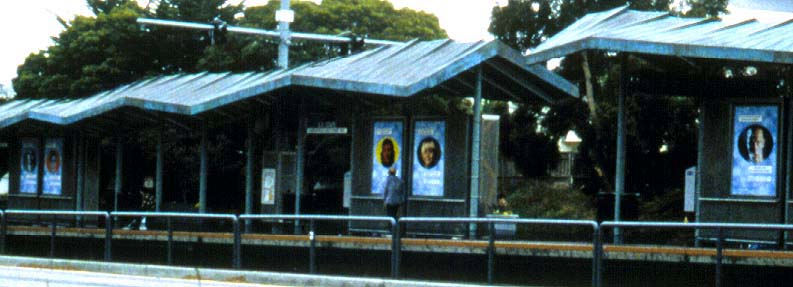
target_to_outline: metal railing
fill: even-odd
[[[248,221],[259,220],[265,221],[298,220],[309,222],[308,238],[309,242],[309,272],[315,275],[317,250],[316,241],[316,221],[350,222],[355,221],[383,222],[389,225],[391,232],[391,278],[400,279],[400,271],[402,247],[402,238],[400,230],[409,223],[443,223],[488,224],[487,271],[487,283],[493,284],[495,271],[496,239],[495,224],[510,224],[539,225],[592,228],[592,286],[602,286],[602,280],[604,261],[604,233],[613,228],[628,229],[636,228],[653,229],[715,230],[717,235],[715,255],[715,286],[722,286],[722,272],[724,256],[725,230],[760,230],[788,232],[793,231],[793,225],[775,224],[696,223],[652,222],[603,222],[599,224],[594,221],[541,219],[498,218],[442,217],[404,217],[398,220],[388,217],[317,215],[243,215],[221,214],[181,213],[69,211],[35,210],[0,210],[0,254],[6,254],[9,218],[25,216],[53,216],[52,220],[35,220],[39,222],[48,222],[50,229],[50,257],[55,257],[58,222],[57,216],[73,217],[78,224],[83,217],[95,217],[104,219],[104,261],[112,261],[112,243],[115,217],[134,217],[165,218],[167,222],[167,255],[168,265],[173,264],[173,240],[174,230],[172,222],[175,219],[222,220],[231,222],[233,241],[232,262],[233,268],[240,269],[242,264],[242,225]]]
[[[675,229],[687,229],[700,230],[705,229],[716,230],[717,236],[716,244],[715,269],[715,286],[720,287],[723,282],[722,278],[723,252],[725,239],[724,234],[724,230],[759,230],[782,231],[793,231],[793,225],[773,224],[748,224],[726,223],[687,223],[665,222],[627,222],[623,221],[619,222],[607,221],[601,223],[597,236],[597,242],[603,243],[603,233],[609,229],[619,228],[623,229],[634,228]],[[596,275],[593,281],[593,286],[602,286],[602,271],[603,261],[601,256],[595,263]],[[602,253],[602,245],[597,248],[601,250],[599,253]]]
[[[591,227],[592,231],[593,252],[592,271],[593,286],[598,275],[595,273],[600,251],[598,238],[599,227],[596,221],[578,220],[537,219],[501,218],[481,218],[459,217],[455,218],[451,217],[404,217],[399,219],[398,229],[404,223],[487,223],[489,232],[487,253],[488,257],[487,270],[487,280],[488,284],[493,284],[494,279],[495,243],[495,224],[500,223],[525,224],[532,225],[549,225]]]
[[[308,233],[309,239],[309,270],[310,274],[316,274],[316,246],[315,221],[338,221],[343,222],[358,221],[381,222],[387,222],[391,229],[392,234],[391,257],[391,276],[396,279],[399,275],[400,256],[399,251],[400,249],[399,226],[394,218],[390,217],[351,216],[317,215],[240,215],[239,218],[244,222],[251,220],[296,220],[309,221],[309,229]]]

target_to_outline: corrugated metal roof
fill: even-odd
[[[498,75],[500,79],[519,83],[504,83],[504,86],[524,87],[520,91],[511,95],[526,98],[539,95],[549,101],[568,96],[579,96],[577,87],[543,67],[526,65],[522,55],[499,41],[470,43],[460,43],[449,40],[439,40],[426,42],[414,41],[403,44],[377,48],[345,57],[309,63],[292,69],[267,72],[233,73],[208,73],[169,75],[145,79],[85,98],[76,100],[44,101],[13,101],[0,107],[0,128],[8,126],[26,118],[62,125],[66,125],[125,106],[148,110],[187,115],[195,115],[231,103],[266,93],[282,87],[293,85],[388,96],[407,97],[437,86],[485,62],[492,68],[490,73],[519,71],[515,74]]]
[[[624,6],[610,10],[588,14],[535,48],[527,57],[528,63],[536,63],[563,56],[583,50],[591,49],[689,57],[792,64],[793,60],[793,21],[793,13],[789,18],[771,22],[750,18],[732,18],[728,20],[721,20],[698,18],[680,18],[665,12],[650,12],[629,10]]]

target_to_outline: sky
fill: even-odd
[[[16,69],[29,54],[45,49],[53,43],[51,37],[56,36],[64,29],[56,19],[56,15],[68,20],[73,19],[75,15],[93,15],[83,0],[14,0],[4,2],[0,11],[0,35],[4,40],[0,42],[0,84],[10,88],[12,78],[16,77]],[[508,0],[389,0],[398,9],[405,7],[432,13],[438,17],[441,26],[448,34],[451,39],[466,42],[481,40],[489,40],[493,38],[487,31],[493,5],[505,4]],[[731,0],[731,5],[734,16],[745,15],[754,15],[757,11],[741,10],[745,8],[764,9],[775,9],[793,12],[793,1],[761,0]],[[245,6],[257,6],[267,2],[267,0],[245,0]]]

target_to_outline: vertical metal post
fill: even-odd
[[[482,83],[483,79],[481,65],[475,69],[477,74],[476,81],[476,86],[474,95],[473,114],[473,128],[472,135],[471,158],[470,194],[469,201],[470,201],[469,212],[469,217],[475,218],[478,217],[479,197],[479,192],[480,154],[481,109],[482,93]],[[476,238],[477,228],[477,223],[470,223],[469,232],[469,238]]]
[[[247,132],[246,162],[245,173],[245,214],[252,214],[253,210],[254,167],[254,155],[255,151],[254,146],[255,135],[254,130],[254,123],[252,121],[248,123]],[[244,223],[246,233],[250,232],[251,222],[247,220]]]
[[[235,215],[232,221],[233,221],[234,243],[233,241],[234,246],[233,255],[233,267],[236,269],[241,269],[241,258],[242,254],[241,243],[241,229],[238,215]]]
[[[722,271],[723,249],[723,241],[724,237],[723,230],[720,226],[717,230],[717,237],[718,235],[717,241],[716,260],[715,283],[716,287],[722,287]]]
[[[278,51],[278,66],[283,69],[287,69],[289,65],[289,52],[290,30],[290,26],[289,22],[278,22],[278,29],[280,33],[280,39]],[[290,10],[290,0],[280,0],[280,10]]]
[[[783,218],[782,220],[783,224],[790,224],[789,220],[790,216],[790,207],[791,186],[793,186],[793,175],[791,175],[791,171],[793,171],[793,124],[793,120],[790,119],[793,114],[789,111],[793,110],[793,103],[788,99],[786,102],[787,112],[783,113],[787,119],[784,123],[787,125],[786,131],[787,149],[785,163],[783,167],[785,170],[785,180],[786,184],[785,191],[781,197],[781,201],[783,210]],[[790,235],[788,229],[780,230],[782,233],[780,245],[782,250],[788,250],[787,245]]]
[[[592,286],[597,287],[601,286],[601,273],[602,251],[602,228],[597,223],[594,227],[593,238],[593,251],[592,274]]]
[[[305,101],[303,97],[302,97],[299,109],[299,115],[297,136],[296,159],[296,169],[295,178],[296,182],[295,187],[295,214],[300,216],[301,198],[303,184],[304,166],[304,143],[306,124],[306,119],[304,116],[304,109]],[[294,234],[301,234],[299,219],[295,219],[295,223]]]
[[[113,218],[108,211],[105,214],[105,233],[104,256],[104,260],[108,262],[112,260],[112,238]]]
[[[50,233],[51,231],[50,238],[50,258],[54,258],[55,257],[56,239],[56,223],[57,221],[55,217],[53,217],[50,227]]]
[[[621,52],[620,57],[621,69],[619,83],[618,108],[617,131],[616,169],[615,176],[615,193],[614,216],[614,221],[619,223],[621,210],[621,198],[624,192],[625,184],[625,137],[626,133],[625,120],[625,99],[628,92],[627,61],[627,54]],[[619,227],[614,227],[614,244],[621,244],[621,235]]]
[[[700,199],[702,196],[702,183],[704,159],[704,153],[705,145],[704,140],[705,126],[704,128],[705,120],[705,104],[704,95],[700,93],[698,102],[699,110],[698,118],[697,143],[697,165],[695,171],[696,176],[695,181],[695,222],[700,222]],[[695,246],[700,248],[700,228],[695,228]]]
[[[351,179],[350,180],[352,190],[352,183],[354,182],[355,172],[355,151],[356,129],[356,122],[357,122],[355,117],[352,118],[350,133],[350,164],[349,162]],[[347,220],[347,236],[352,235],[351,228],[352,230],[352,220]],[[352,215],[351,208],[348,208],[348,212],[347,215]],[[350,206],[352,199],[352,191],[350,197]]]
[[[162,141],[163,133],[162,128],[158,133],[157,137],[156,150],[156,156],[155,179],[155,208],[156,212],[160,212],[162,207],[163,185],[163,152]]]
[[[199,189],[199,213],[206,213],[207,209],[207,177],[208,173],[207,150],[207,132],[206,127],[202,127],[201,131],[200,150],[200,166]]]
[[[309,233],[310,247],[309,254],[310,258],[309,263],[310,274],[315,274],[316,272],[316,251],[315,228],[315,223],[314,219],[310,219],[310,229]]]
[[[487,279],[488,285],[493,285],[494,270],[495,242],[495,236],[494,232],[495,224],[491,221],[489,224],[489,240],[487,254],[488,254]]]
[[[401,225],[396,219],[392,218],[391,220],[392,234],[392,263],[391,274],[393,279],[398,279],[399,277],[401,261]]]
[[[79,211],[83,211],[83,178],[84,164],[85,157],[83,134],[78,133],[75,139],[75,144],[76,148],[74,150],[76,151],[75,158],[77,162],[76,167],[75,173],[76,181],[75,204],[75,210]],[[81,226],[82,216],[76,216],[77,226]]]
[[[173,265],[173,234],[172,219],[169,215],[169,217],[167,217],[167,259],[168,265]]]
[[[6,255],[6,246],[7,224],[7,215],[4,210],[0,210],[0,254]]]
[[[123,169],[123,143],[121,139],[117,139],[116,148],[115,171],[114,201],[114,206],[113,211],[116,212],[119,210],[119,196],[122,191]]]

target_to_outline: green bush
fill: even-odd
[[[522,218],[539,219],[564,219],[595,220],[596,209],[593,203],[593,199],[586,195],[579,188],[561,187],[550,180],[539,180],[529,179],[506,196],[513,212]],[[587,226],[581,227],[519,224],[517,230],[517,239],[528,240],[580,241],[589,241],[592,237],[592,228]]]

